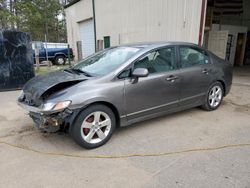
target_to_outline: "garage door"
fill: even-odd
[[[95,53],[95,47],[94,30],[94,24],[93,19],[79,23],[80,31],[80,36],[82,44],[82,57],[85,58],[90,55],[94,53]]]

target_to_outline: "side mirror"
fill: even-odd
[[[148,69],[144,68],[136,68],[132,73],[132,77],[137,77],[135,78],[143,77],[147,77],[149,74]]]

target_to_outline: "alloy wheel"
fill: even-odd
[[[94,144],[98,143],[105,139],[108,135],[111,129],[111,120],[108,114],[104,112],[100,111],[96,111],[88,115],[84,120],[81,126],[81,135],[82,137],[87,143]]]
[[[223,94],[221,87],[220,87],[217,85],[216,85],[210,90],[209,95],[209,105],[214,108],[216,108],[220,103],[222,99],[222,92]]]

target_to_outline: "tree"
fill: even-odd
[[[47,37],[47,41],[52,42],[66,42],[66,28],[64,12],[63,6],[65,2],[58,0],[0,0],[0,22],[1,20],[0,28],[9,29],[15,29],[19,31],[27,32],[31,34],[33,40],[39,40],[44,41],[45,37],[45,33],[48,33]]]
[[[10,21],[12,18],[12,16],[9,8],[8,7],[7,9],[8,5],[6,0],[0,0],[0,29],[2,28],[4,29],[9,28],[9,25],[11,21]]]

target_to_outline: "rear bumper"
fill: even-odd
[[[70,56],[71,59],[74,59],[75,56],[72,54]]]

